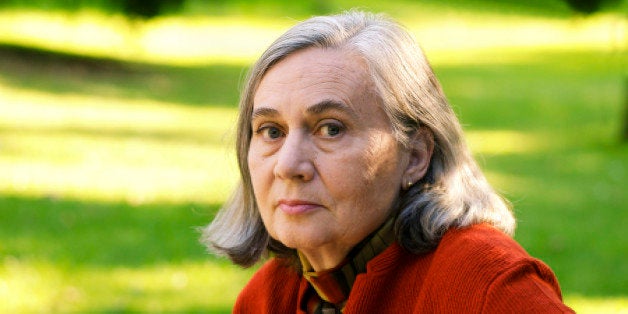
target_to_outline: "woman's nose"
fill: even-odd
[[[313,178],[315,170],[313,163],[312,151],[306,136],[297,132],[291,132],[285,138],[282,146],[277,153],[277,157],[274,170],[275,176],[285,180],[294,180],[309,181]]]

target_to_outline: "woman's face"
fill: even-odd
[[[342,260],[351,248],[380,226],[390,214],[392,205],[400,190],[409,155],[396,141],[388,119],[381,107],[365,64],[359,57],[338,49],[309,48],[293,54],[273,66],[264,76],[254,96],[252,120],[252,133],[248,161],[256,200],[264,223],[270,235],[288,247],[295,248],[304,253],[315,269],[332,267]]]

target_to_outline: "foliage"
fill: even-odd
[[[27,1],[5,0],[0,2],[0,6],[7,8],[23,7],[41,9],[75,11],[86,9],[96,9],[114,13],[122,13],[131,18],[140,18],[145,19],[155,17],[159,15],[176,13],[181,10],[184,5],[186,0],[112,0],[114,1],[98,0],[93,1],[85,0],[39,0]]]
[[[600,10],[604,6],[615,6],[619,4],[620,0],[605,0],[607,1],[601,0],[565,0],[574,11],[585,14],[591,14],[596,12]]]
[[[172,13],[171,12],[180,10],[183,5],[185,0],[117,0],[117,2],[121,2],[120,7],[122,8],[122,12],[126,15],[133,18],[152,18],[157,16],[166,12]]]

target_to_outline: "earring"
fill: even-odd
[[[413,183],[412,181],[408,181],[407,188],[410,189],[408,188],[412,187]]]

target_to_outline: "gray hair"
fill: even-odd
[[[491,187],[480,170],[465,142],[462,129],[420,47],[403,27],[384,16],[350,10],[340,15],[313,17],[294,26],[272,43],[251,69],[241,95],[236,147],[241,180],[234,193],[210,224],[202,230],[202,242],[212,251],[220,255],[226,255],[236,264],[250,266],[271,252],[280,257],[294,258],[295,252],[270,237],[262,221],[254,196],[247,159],[251,137],[251,118],[254,94],[266,72],[274,65],[293,53],[310,47],[329,48],[344,48],[356,53],[364,59],[390,122],[395,136],[401,145],[409,147],[411,136],[423,128],[430,129],[434,138],[434,149],[427,174],[407,191],[402,191],[397,202],[395,229],[398,243],[407,250],[416,254],[433,250],[447,230],[453,227],[461,228],[478,223],[487,223],[509,234],[513,234],[515,222],[507,204]]]

